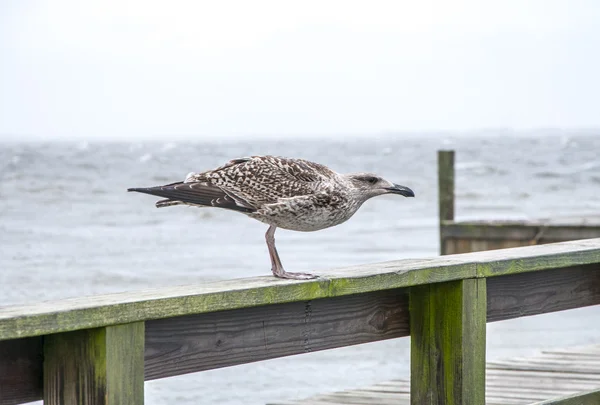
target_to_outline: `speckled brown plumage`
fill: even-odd
[[[134,188],[130,190],[167,198],[156,203],[157,208],[178,205],[211,206],[240,212],[270,225],[266,236],[272,263],[272,271],[277,277],[303,279],[315,277],[307,274],[285,272],[277,254],[274,243],[274,232],[277,227],[299,231],[314,231],[337,225],[349,219],[367,199],[384,194],[393,193],[408,196],[415,196],[409,188],[391,183],[373,174],[366,173],[348,174],[339,174],[323,165],[301,159],[294,159],[271,156],[253,156],[233,160],[215,169],[199,173],[190,173],[184,181],[161,186],[146,188]]]

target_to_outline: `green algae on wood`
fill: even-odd
[[[497,276],[569,267],[600,262],[600,238],[554,244],[421,259],[404,260],[358,266],[329,271],[318,279],[309,281],[283,280],[270,277],[231,280],[187,286],[170,287],[89,297],[81,297],[31,305],[0,308],[0,340],[4,340],[106,326],[116,324],[267,305],[327,298],[479,277]]]
[[[418,405],[438,404],[457,405],[477,405],[485,403],[485,345],[486,323],[486,279],[468,279],[458,281],[414,287],[410,291],[411,366],[411,404]]]
[[[230,280],[199,285],[172,287],[91,297],[82,297],[32,305],[0,308],[0,340],[11,339],[106,326],[114,324],[166,318],[178,316],[310,300],[401,288],[414,285],[475,277],[476,273],[475,265],[459,259],[436,258],[429,260],[421,259],[400,261],[367,265],[333,271],[314,281],[280,280],[270,276],[247,279]]]
[[[46,336],[44,340],[44,394],[43,392],[44,404],[51,405],[117,405],[122,404],[143,405],[144,399],[144,322],[84,330]]]
[[[522,273],[536,271],[542,271],[563,268],[567,268],[582,265],[600,263],[600,239],[585,239],[551,244],[478,252],[468,254],[477,264],[477,277],[488,277]]]

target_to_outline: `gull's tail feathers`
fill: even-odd
[[[256,212],[256,208],[241,199],[236,199],[218,187],[210,185],[206,183],[192,182],[189,183],[181,182],[161,186],[142,188],[129,188],[128,191],[138,192],[166,198],[156,203],[156,207],[159,208],[182,204],[186,205],[215,207],[228,209],[246,213]]]

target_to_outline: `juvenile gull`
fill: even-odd
[[[339,174],[323,165],[305,160],[270,156],[254,156],[232,160],[216,169],[198,173],[189,173],[183,182],[147,188],[130,188],[129,190],[167,198],[156,203],[157,208],[180,205],[223,208],[240,212],[269,225],[265,236],[271,260],[273,276],[290,279],[310,279],[317,278],[313,274],[285,272],[276,250],[274,235],[276,228],[307,232],[320,230],[340,224],[348,220],[367,199],[384,194],[397,194],[407,197],[414,197],[413,191],[407,187],[392,183],[372,173]]]

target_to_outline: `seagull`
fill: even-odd
[[[269,225],[265,235],[271,262],[271,269],[274,276],[279,278],[301,280],[313,279],[318,277],[308,273],[295,273],[285,271],[276,249],[274,235],[277,228],[306,232],[316,231],[338,225],[346,221],[369,199],[380,195],[391,194],[414,197],[414,193],[410,188],[390,182],[372,173],[339,174],[324,165],[305,160],[272,156],[252,156],[232,160],[215,169],[197,173],[189,173],[183,181],[165,185],[145,188],[131,188],[127,190],[166,198],[155,203],[157,208],[179,205],[202,207],[215,207],[239,212]]]

